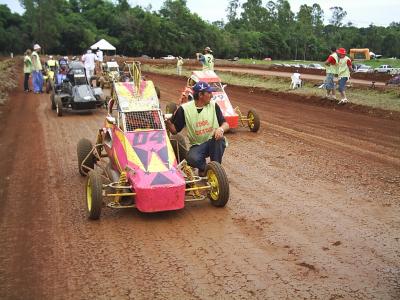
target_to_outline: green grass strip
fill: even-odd
[[[289,89],[291,79],[289,78],[270,76],[264,76],[248,74],[236,74],[228,72],[218,71],[218,75],[223,83],[241,86],[263,88],[270,91],[279,92],[292,93],[307,96],[312,96],[325,97],[325,90],[314,87],[314,83],[305,83],[305,86],[299,89],[293,90]],[[393,111],[400,111],[400,88],[392,88],[384,91],[365,88],[360,89],[352,87],[347,89],[346,92],[347,97],[351,103],[376,108]],[[176,68],[167,65],[163,66],[146,65],[142,65],[142,70],[144,71],[168,75],[176,75]],[[183,69],[182,76],[189,77],[192,71]],[[337,92],[337,99],[341,98],[339,92]]]

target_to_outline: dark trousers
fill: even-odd
[[[224,151],[226,147],[225,138],[217,140],[213,138],[199,145],[195,145],[191,147],[188,153],[187,158],[188,164],[193,167],[197,168],[201,171],[204,171],[206,166],[206,158],[209,157],[211,161],[216,161],[222,164],[222,159]]]
[[[24,90],[27,91],[29,90],[29,81],[30,73],[24,73]]]

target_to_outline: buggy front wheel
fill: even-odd
[[[87,181],[86,188],[86,194],[87,214],[89,219],[96,220],[100,218],[102,206],[102,179],[99,173],[95,171],[90,171]]]
[[[63,114],[63,106],[62,101],[60,96],[55,96],[54,100],[55,104],[56,107],[55,107],[57,115],[57,116],[61,117]]]
[[[84,138],[80,139],[77,145],[77,153],[78,163],[79,173],[83,176],[87,176],[88,172],[87,168],[94,169],[95,160],[95,156],[91,152],[93,148],[92,144],[88,139]]]
[[[207,164],[206,169],[206,173],[207,181],[211,188],[208,195],[212,205],[218,207],[224,207],[229,199],[229,182],[227,176],[223,167],[217,161],[212,161]]]
[[[258,115],[254,109],[250,109],[248,112],[247,116],[248,122],[248,126],[251,132],[256,132],[259,130],[260,126],[260,119]]]

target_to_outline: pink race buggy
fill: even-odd
[[[156,91],[152,81],[145,81],[141,79],[139,65],[135,65],[136,81],[130,82],[114,82],[113,94],[108,106],[108,114],[103,127],[98,131],[97,140],[94,146],[88,139],[81,139],[77,146],[78,165],[80,174],[87,177],[86,190],[87,210],[89,219],[99,219],[103,205],[112,208],[131,208],[135,207],[142,212],[154,212],[183,209],[185,201],[204,200],[207,196],[213,205],[221,207],[225,206],[229,198],[229,183],[223,167],[218,162],[211,162],[207,165],[205,177],[197,176],[194,171],[184,160],[178,164],[178,160],[174,151],[178,149],[177,142],[168,136]]]
[[[249,128],[251,132],[257,132],[260,127],[260,118],[254,109],[250,109],[246,115],[242,114],[238,106],[234,109],[225,90],[226,85],[223,85],[220,79],[214,71],[207,70],[205,71],[193,71],[191,76],[188,78],[186,86],[182,92],[179,101],[179,105],[193,99],[192,94],[193,93],[192,88],[197,82],[201,81],[206,82],[217,90],[211,94],[213,94],[213,99],[220,107],[223,115],[232,130],[240,126]],[[167,104],[166,111],[168,113],[174,113],[177,107],[175,103],[171,102]]]

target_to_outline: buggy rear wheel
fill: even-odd
[[[55,96],[54,99],[56,112],[57,114],[57,116],[61,117],[63,114],[63,106],[62,101],[60,96]]]
[[[248,120],[248,127],[249,127],[251,132],[256,132],[259,130],[260,126],[260,119],[258,115],[254,109],[250,109],[248,112],[247,116]]]
[[[83,176],[87,176],[87,175],[89,171],[85,168],[81,167],[84,162],[84,166],[89,168],[92,169],[94,168],[95,160],[95,156],[91,152],[93,148],[92,143],[87,139],[83,138],[81,139],[80,139],[77,145],[77,151],[78,163],[79,173]],[[88,158],[85,160],[86,156]]]
[[[210,200],[212,205],[218,207],[224,207],[229,199],[229,184],[227,176],[224,169],[217,161],[212,161],[207,164],[206,169],[207,182],[211,186],[211,190],[209,192],[208,196]]]
[[[166,106],[166,110],[165,108],[166,114],[174,114],[177,109],[177,104],[172,102],[168,102]]]
[[[87,213],[89,219],[96,220],[100,218],[102,206],[102,179],[99,173],[95,171],[90,171],[88,177],[86,187],[86,195]]]

